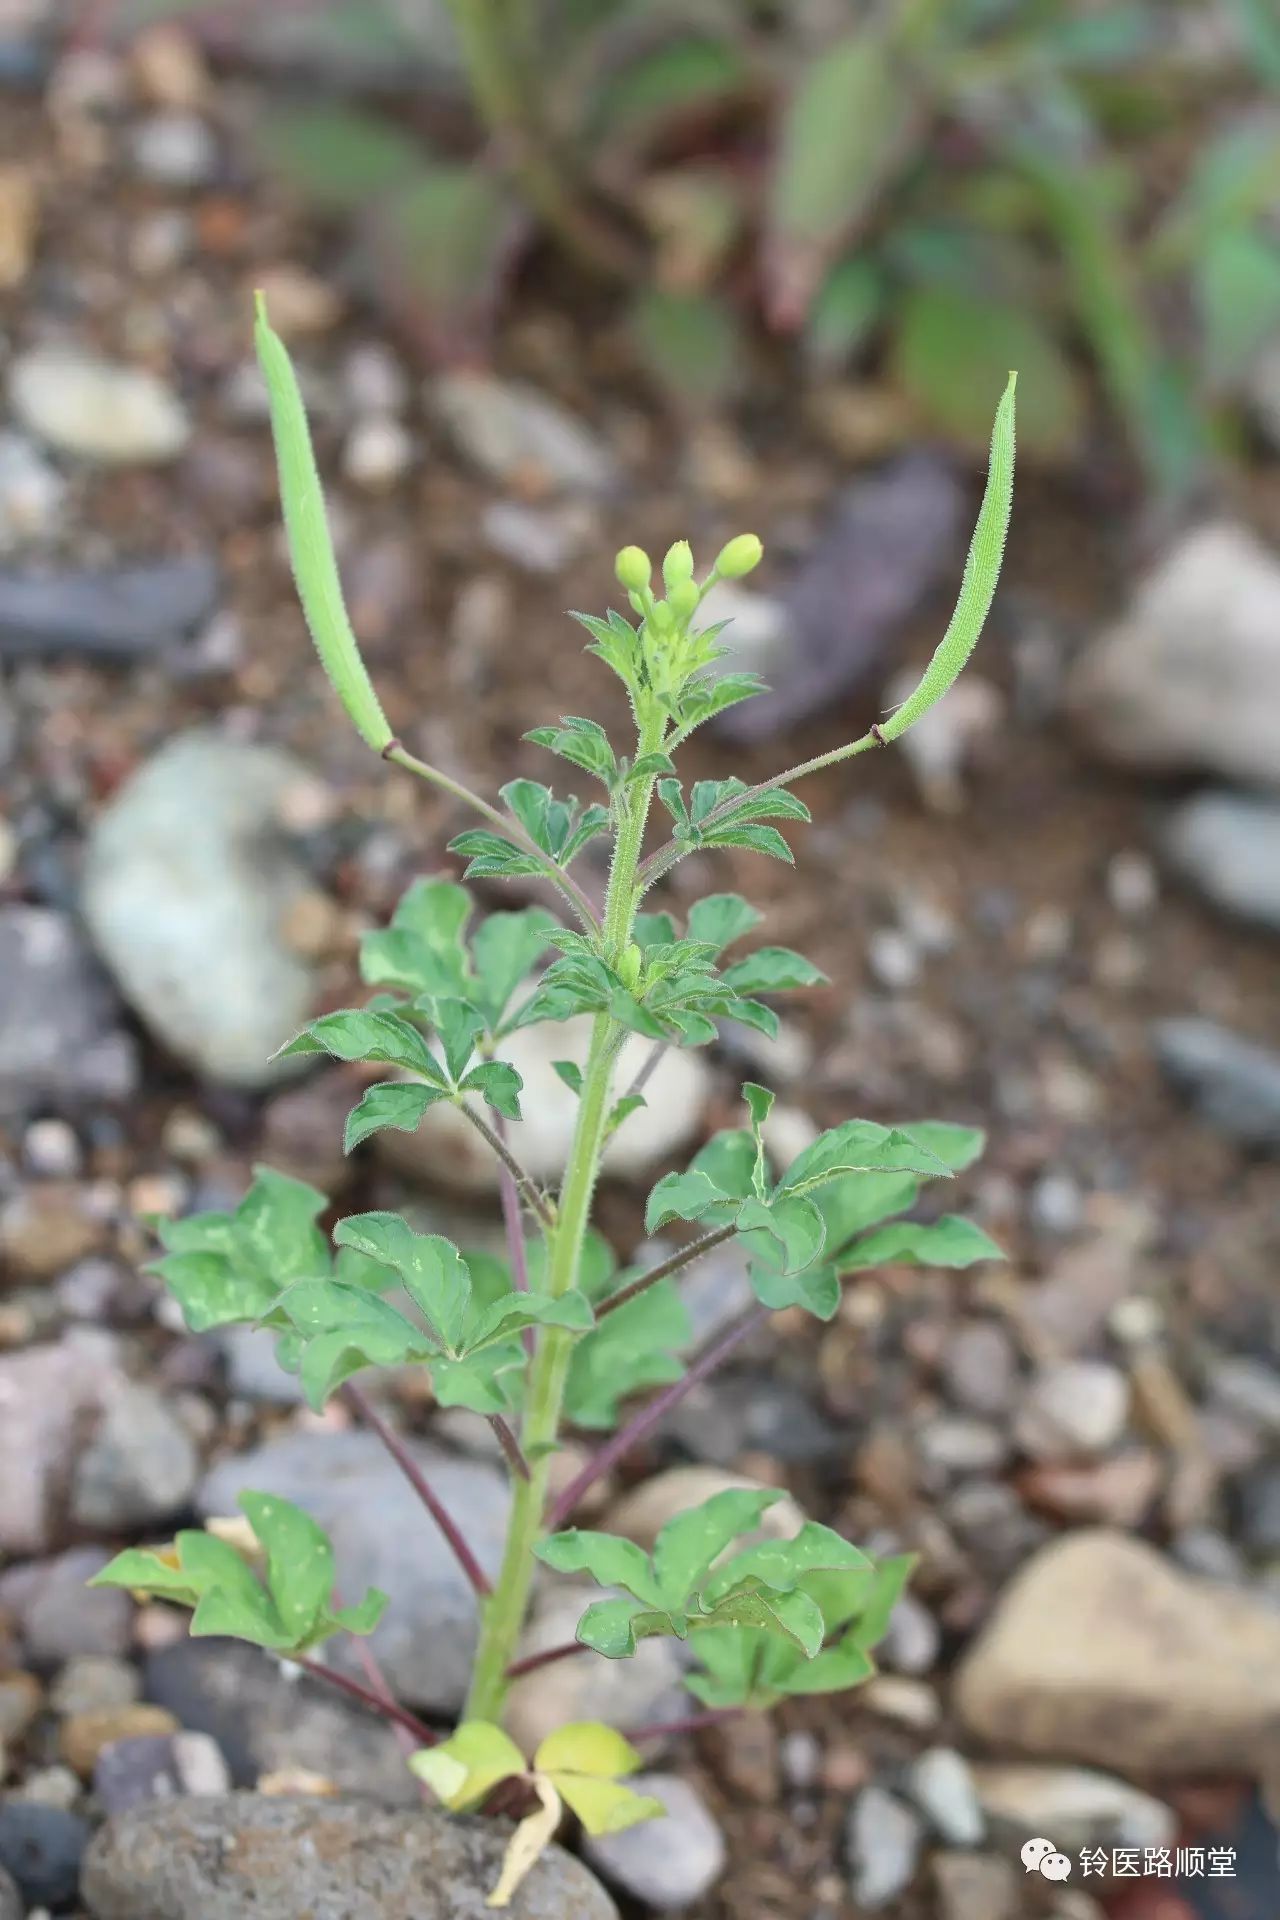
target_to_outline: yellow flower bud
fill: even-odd
[[[631,593],[642,594],[649,588],[652,570],[652,564],[648,555],[636,545],[629,545],[618,552],[615,562],[615,574],[621,585]]]
[[[692,580],[694,563],[690,545],[686,539],[673,544],[665,556],[662,565],[663,578],[669,594],[677,585]]]
[[[756,534],[744,533],[729,541],[718,556],[714,568],[721,578],[730,579],[743,577],[757,567],[763,555],[762,543]]]

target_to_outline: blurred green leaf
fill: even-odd
[[[713,39],[700,35],[689,35],[656,47],[649,47],[605,77],[589,104],[590,123],[599,138],[633,148],[649,141],[672,122],[716,106],[738,93],[749,77],[750,68],[742,51],[729,39]]]
[[[685,408],[712,409],[726,401],[741,386],[744,369],[744,344],[736,317],[726,304],[709,294],[675,292],[651,285],[638,295],[631,310],[630,327],[639,357],[665,393]]]
[[[772,311],[781,324],[795,324],[802,318],[837,249],[867,219],[886,184],[909,151],[920,121],[921,100],[909,75],[898,70],[883,34],[863,26],[815,53],[801,73],[782,112],[768,194],[766,269]]]
[[[1260,232],[1228,226],[1209,237],[1192,270],[1208,374],[1213,381],[1230,381],[1242,374],[1280,328],[1280,245]]]
[[[1280,19],[1275,10],[1273,0],[1227,0],[1236,17],[1246,49],[1258,74],[1274,89],[1280,90]]]
[[[471,330],[487,321],[518,230],[519,217],[501,181],[476,163],[450,163],[422,156],[412,181],[378,208],[374,248],[393,302],[409,303],[441,348],[474,347]]]
[[[812,302],[806,319],[805,346],[809,359],[821,368],[834,370],[843,367],[856,357],[884,315],[887,293],[884,274],[877,264],[860,255],[839,262],[829,273]]]
[[[971,448],[985,447],[990,431],[993,397],[1001,393],[1011,369],[1018,371],[1018,430],[1024,446],[1048,459],[1069,456],[1079,441],[1086,405],[1081,381],[1045,323],[1024,308],[947,287],[922,285],[909,291],[903,304],[895,347],[896,372],[904,388],[938,426]]]
[[[323,212],[352,213],[411,181],[428,160],[424,149],[412,136],[381,115],[341,106],[281,107],[277,103],[255,128],[254,143],[263,163],[286,184]]]

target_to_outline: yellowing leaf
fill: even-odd
[[[526,1771],[526,1760],[514,1742],[498,1727],[485,1721],[463,1722],[448,1740],[433,1748],[420,1750],[411,1756],[408,1764],[416,1776],[430,1786],[444,1805],[455,1811],[479,1804],[500,1781]]]
[[[641,1795],[615,1781],[559,1772],[549,1775],[556,1789],[578,1818],[589,1835],[595,1836],[618,1832],[649,1819],[665,1817],[665,1806],[653,1796]]]
[[[536,1769],[547,1772],[569,1772],[606,1779],[633,1772],[641,1763],[640,1755],[619,1731],[602,1723],[569,1723],[555,1730],[542,1741],[535,1754],[533,1764]]]
[[[514,1894],[554,1836],[562,1814],[561,1801],[550,1781],[542,1776],[534,1776],[533,1784],[541,1803],[540,1810],[526,1817],[517,1827],[508,1845],[498,1883],[486,1901],[486,1907],[497,1909],[508,1907]]]

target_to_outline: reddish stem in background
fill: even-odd
[[[286,1656],[295,1665],[310,1675],[352,1698],[411,1734],[419,1745],[430,1746],[438,1744],[441,1736],[410,1712],[382,1693],[367,1688],[345,1674],[306,1657]]]
[[[377,1435],[439,1528],[477,1596],[486,1599],[491,1591],[491,1584],[457,1526],[432,1489],[401,1438],[383,1419],[363,1392],[349,1380],[341,1390],[342,1396],[361,1422]]]
[[[736,1221],[710,1232],[679,1250],[667,1259],[641,1275],[601,1303],[596,1310],[597,1321],[623,1306],[658,1282],[679,1272],[706,1253],[734,1236],[738,1230]]]
[[[381,1702],[384,1711],[393,1710],[392,1731],[402,1752],[406,1756],[415,1750],[416,1737],[400,1717],[398,1705],[368,1641],[360,1635],[351,1635],[351,1639],[372,1691]]]
[[[666,1414],[730,1355],[737,1346],[768,1321],[770,1309],[759,1306],[742,1317],[692,1364],[681,1379],[662,1391],[595,1453],[553,1503],[546,1517],[546,1531],[555,1532],[571,1514],[586,1491],[662,1421]]]
[[[486,1417],[513,1472],[526,1481],[530,1479],[529,1466],[515,1434],[507,1421],[501,1415],[493,1414]]]
[[[506,1670],[507,1679],[512,1680],[567,1658],[593,1650],[578,1641],[573,1641],[556,1645],[543,1651],[526,1656],[511,1663]]]
[[[653,1723],[626,1732],[625,1737],[633,1743],[666,1737],[671,1738],[725,1723],[741,1716],[745,1710],[741,1706],[722,1709],[713,1709],[666,1722]]]

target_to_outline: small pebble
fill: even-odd
[[[918,1676],[930,1671],[936,1663],[941,1649],[941,1631],[932,1614],[911,1592],[903,1594],[893,1609],[884,1638],[877,1651],[879,1660],[899,1674]]]
[[[879,1674],[859,1689],[856,1698],[858,1704],[878,1717],[927,1734],[938,1726],[941,1716],[941,1706],[936,1691],[925,1682],[887,1674]]]
[[[1104,1453],[1121,1438],[1128,1416],[1130,1392],[1128,1380],[1117,1368],[1102,1362],[1070,1361],[1044,1368],[1030,1384],[1015,1423],[1015,1438],[1022,1449],[1038,1459],[1051,1460]]]
[[[0,1746],[13,1746],[18,1742],[39,1713],[42,1705],[42,1690],[36,1678],[22,1670],[0,1675]]]
[[[414,457],[414,443],[409,431],[400,420],[391,415],[370,415],[359,420],[349,433],[342,455],[343,472],[353,484],[371,491],[380,491],[394,486],[411,467]]]
[[[964,1323],[949,1342],[942,1361],[942,1377],[950,1397],[967,1413],[994,1418],[1006,1415],[1013,1403],[1017,1381],[1017,1356],[1012,1342],[1005,1329],[992,1321],[976,1320]]]
[[[59,1735],[60,1752],[69,1767],[83,1780],[91,1779],[99,1756],[103,1749],[116,1742],[144,1735],[169,1734],[178,1731],[178,1724],[173,1715],[163,1708],[143,1703],[134,1703],[123,1706],[70,1715],[62,1724]]]
[[[921,972],[919,950],[913,941],[902,931],[890,927],[874,930],[867,941],[867,962],[873,976],[880,985],[893,992],[903,991],[917,984]]]
[[[942,1840],[954,1847],[977,1847],[983,1839],[986,1825],[970,1766],[962,1755],[952,1748],[936,1747],[920,1755],[911,1768],[909,1782],[913,1797]]]
[[[155,113],[134,128],[131,141],[132,162],[143,177],[163,186],[180,189],[205,186],[215,177],[219,166],[218,144],[210,128],[200,116],[188,110],[174,108]]]
[[[105,1656],[81,1655],[67,1662],[50,1689],[49,1702],[54,1712],[63,1717],[114,1710],[132,1705],[138,1698],[141,1687],[137,1670],[126,1660]]]
[[[846,1828],[846,1844],[851,1870],[851,1885],[855,1902],[861,1909],[874,1912],[889,1905],[910,1885],[919,1864],[925,1837],[923,1823],[913,1809],[874,1783],[860,1793],[850,1813]]]
[[[728,1858],[724,1836],[693,1785],[681,1776],[669,1774],[636,1774],[626,1782],[634,1792],[652,1795],[668,1809],[665,1816],[616,1833],[586,1839],[584,1850],[591,1864],[645,1905],[663,1911],[680,1911],[702,1897],[723,1873]]]
[[[76,1896],[81,1860],[91,1835],[88,1823],[66,1810],[9,1797],[0,1801],[0,1866],[7,1870],[30,1905],[42,1904],[61,1911]]]
[[[780,1763],[783,1777],[789,1789],[799,1793],[808,1792],[817,1786],[822,1776],[823,1754],[821,1744],[814,1734],[804,1731],[797,1731],[784,1736],[780,1745]]]
[[[80,1172],[82,1164],[80,1144],[73,1128],[64,1121],[53,1117],[32,1122],[23,1135],[23,1152],[29,1171],[38,1178],[71,1178]]]
[[[1159,898],[1159,885],[1155,867],[1145,854],[1132,850],[1125,850],[1113,856],[1107,868],[1107,890],[1109,899],[1116,911],[1128,917],[1138,918],[1150,915]]]

